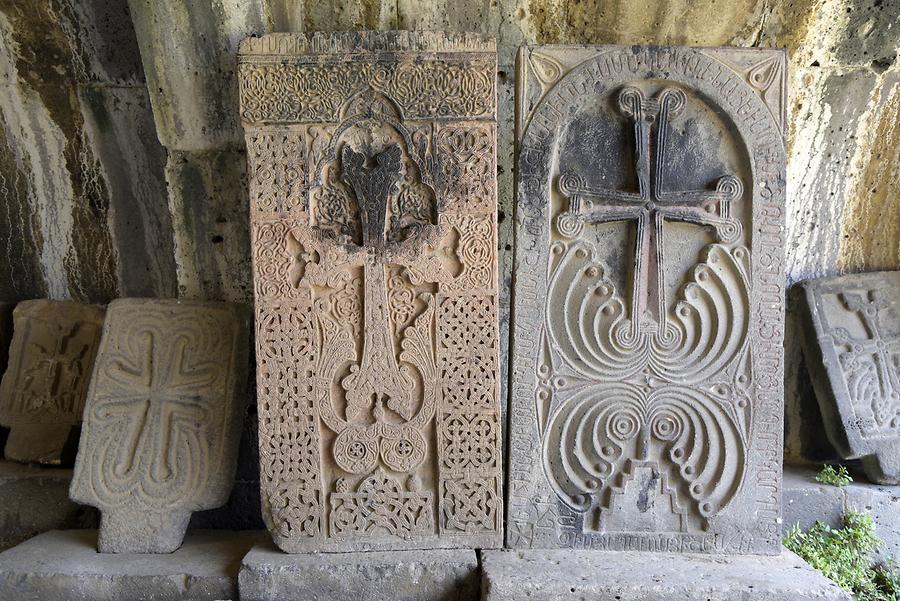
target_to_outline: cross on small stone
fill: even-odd
[[[900,376],[896,368],[895,355],[900,356],[900,338],[884,338],[878,323],[879,311],[889,305],[887,301],[877,297],[876,291],[869,291],[865,294],[841,293],[841,298],[847,309],[857,313],[862,321],[869,338],[853,338],[845,328],[837,328],[834,333],[835,341],[849,346],[849,352],[855,357],[862,355],[873,356],[876,367],[881,393],[881,398],[893,405],[900,403]]]
[[[207,400],[201,393],[214,382],[215,374],[213,366],[207,364],[189,366],[186,352],[189,341],[181,335],[172,340],[160,340],[158,333],[147,331],[143,336],[145,343],[139,363],[131,364],[124,357],[113,363],[108,372],[109,376],[125,388],[135,390],[134,394],[124,395],[105,403],[98,409],[105,419],[125,418],[129,442],[126,456],[122,457],[114,469],[120,475],[128,474],[143,464],[147,472],[139,474],[156,482],[166,481],[174,474],[176,454],[172,444],[190,444],[178,438],[179,422],[186,422],[189,430],[197,429],[208,416],[204,406]]]
[[[635,164],[638,186],[638,192],[592,187],[580,174],[566,173],[559,178],[559,190],[569,201],[568,210],[558,216],[557,228],[562,235],[572,238],[580,234],[584,223],[599,223],[628,220],[637,222],[635,262],[632,290],[632,326],[664,333],[667,306],[662,284],[664,257],[662,241],[663,223],[668,220],[712,226],[721,242],[735,242],[741,234],[741,224],[731,213],[730,203],[742,197],[743,185],[735,175],[728,174],[718,179],[715,190],[665,190],[662,174],[667,152],[666,140],[669,121],[683,109],[686,103],[686,94],[678,87],[665,87],[652,98],[645,97],[642,91],[634,87],[624,87],[618,95],[618,110],[634,122]]]

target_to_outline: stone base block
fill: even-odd
[[[78,505],[69,499],[69,488],[73,470],[20,464],[7,461],[0,461],[0,551],[10,548],[38,534],[52,530],[96,527],[98,520],[95,509]]]
[[[142,599],[156,601],[214,601],[237,600],[237,577],[241,559],[264,535],[257,531],[197,531],[187,536],[182,547],[170,554],[101,554],[96,551],[97,530],[49,531],[0,554],[0,599],[55,601],[117,601]]]
[[[776,556],[723,556],[562,550],[482,551],[482,601],[556,601],[564,599],[575,601],[645,601],[702,600],[709,601],[850,601],[850,595],[787,550]]]
[[[786,466],[783,481],[783,521],[785,530],[798,522],[805,531],[817,521],[821,521],[833,527],[840,527],[842,514],[849,509],[869,513],[875,523],[877,535],[885,542],[877,554],[884,559],[891,557],[900,558],[900,486],[892,486],[873,484],[863,481],[857,481],[843,487],[821,484],[815,480],[817,470]]]
[[[239,575],[241,601],[322,601],[326,600],[373,601],[478,601],[478,563],[474,550],[444,550],[377,552],[286,554],[277,549],[271,542],[255,546],[244,559]]]

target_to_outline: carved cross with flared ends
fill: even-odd
[[[666,87],[649,99],[636,87],[624,87],[618,95],[618,110],[634,122],[635,164],[638,192],[591,187],[580,174],[565,173],[559,179],[559,190],[569,201],[569,209],[558,217],[557,227],[562,235],[572,237],[580,233],[584,224],[629,220],[637,222],[635,262],[632,290],[632,327],[664,333],[667,305],[662,285],[664,257],[662,241],[663,223],[667,220],[712,226],[721,242],[733,242],[740,236],[741,223],[731,215],[730,203],[741,196],[744,186],[736,176],[729,174],[718,179],[715,190],[695,190],[673,191],[665,189],[662,175],[667,153],[666,140],[669,121],[683,109],[686,103],[685,93],[677,87]]]
[[[858,314],[868,334],[868,338],[853,338],[846,328],[836,328],[833,336],[836,341],[849,347],[846,355],[849,364],[844,367],[855,368],[856,374],[850,374],[852,379],[858,381],[858,385],[850,387],[857,399],[867,396],[878,426],[888,425],[892,428],[900,427],[900,375],[895,367],[900,359],[900,338],[884,337],[879,324],[879,312],[887,308],[888,302],[879,296],[878,290],[859,294],[845,292],[840,296],[847,309]],[[874,364],[873,377],[860,379],[860,375],[866,373],[865,365],[869,360]],[[862,394],[863,380],[868,384],[868,394]]]

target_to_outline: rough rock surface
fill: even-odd
[[[48,531],[0,555],[0,599],[55,601],[111,601],[134,600],[161,601],[221,601],[238,599],[237,578],[241,559],[263,536],[260,532],[198,531],[187,537],[182,547],[173,553],[164,555],[124,554],[109,555],[96,553],[97,531],[93,530]]]
[[[77,444],[77,437],[104,317],[104,311],[101,307],[61,301],[36,300],[19,303],[14,310],[14,334],[10,349],[10,363],[0,383],[0,424],[11,428],[5,447],[5,458],[17,461],[56,465],[71,464]]]
[[[518,551],[504,550],[482,552],[482,601],[559,601],[565,599],[588,601],[671,601],[675,600],[740,601],[849,601],[851,596],[786,549],[780,555],[715,557],[702,555],[649,554],[560,550],[540,550]]]
[[[445,550],[306,554],[285,555],[268,542],[254,547],[243,560],[239,575],[241,601],[321,601],[335,599],[363,601],[474,601],[478,598],[478,562],[474,550]]]
[[[803,283],[805,323],[804,354],[829,439],[844,459],[860,459],[868,477],[875,482],[885,484],[900,484],[900,372],[897,367],[900,363],[900,271],[857,274],[811,280]]]
[[[121,299],[109,305],[95,372],[85,409],[85,419],[71,491],[74,500],[100,508],[102,515],[97,548],[104,553],[170,553],[180,546],[192,512],[224,505],[231,492],[243,415],[248,340],[240,308],[223,303]]]
[[[880,558],[900,557],[900,486],[890,486],[871,484],[864,481],[856,481],[843,487],[837,487],[820,483],[815,480],[816,472],[807,468],[789,467],[785,469],[783,487],[783,501],[784,511],[783,524],[785,529],[797,524],[806,531],[818,520],[836,528],[840,527],[842,516],[849,510],[865,512],[871,516],[876,528],[876,534],[885,542],[878,552]]]
[[[70,500],[68,494],[73,470],[38,466],[27,466],[7,461],[0,461],[0,551],[10,548],[40,533],[60,529],[95,528],[99,518],[92,508],[78,505]]]

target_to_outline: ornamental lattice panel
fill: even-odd
[[[519,56],[517,108],[517,208],[507,537],[510,546],[665,551],[778,553],[780,513],[784,291],[783,261],[785,57],[780,51],[643,47],[549,47],[523,48]]]
[[[497,546],[501,541],[502,513],[497,309],[495,59],[494,43],[472,35],[372,32],[304,35],[275,34],[243,41],[239,58],[241,110],[248,150],[255,296],[260,459],[264,517],[277,546],[287,551]]]

